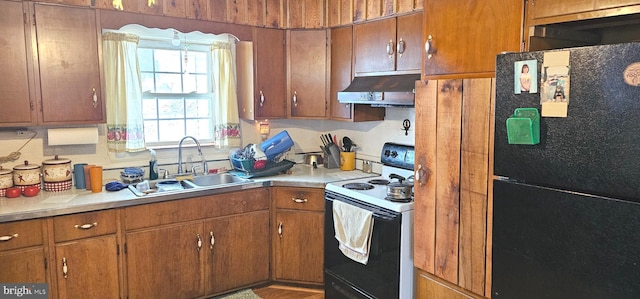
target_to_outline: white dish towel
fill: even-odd
[[[334,199],[333,204],[333,214],[335,233],[335,237],[339,243],[339,248],[345,256],[353,260],[366,265],[368,261],[374,222],[372,212]]]

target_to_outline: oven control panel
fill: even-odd
[[[382,164],[395,167],[412,170],[414,169],[414,164],[415,150],[414,146],[410,145],[406,145],[388,142],[383,145],[381,156],[381,160]]]

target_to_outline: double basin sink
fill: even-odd
[[[197,188],[220,188],[252,182],[252,180],[242,178],[226,173],[222,173],[220,174],[214,174],[194,176],[188,176],[184,179],[179,180],[175,179],[165,179],[150,181],[129,185],[128,188],[137,196],[142,196],[153,193],[176,192]]]

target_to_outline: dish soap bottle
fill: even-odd
[[[149,162],[149,178],[150,180],[154,180],[158,179],[158,165],[156,157],[156,153],[155,150],[151,149],[149,149],[151,155],[151,159]]]

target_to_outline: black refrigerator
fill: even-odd
[[[640,298],[640,86],[640,42],[546,51],[499,54],[496,61],[496,76],[494,162],[492,259],[492,298]],[[554,83],[545,60],[559,50],[568,56],[568,60],[564,94],[567,98],[566,117],[539,117],[539,127],[533,126],[533,132],[539,129],[538,141],[531,144],[510,143],[507,122],[518,108],[535,108],[542,114],[541,94],[546,84]],[[517,90],[523,61],[532,65],[531,83],[538,92]]]

